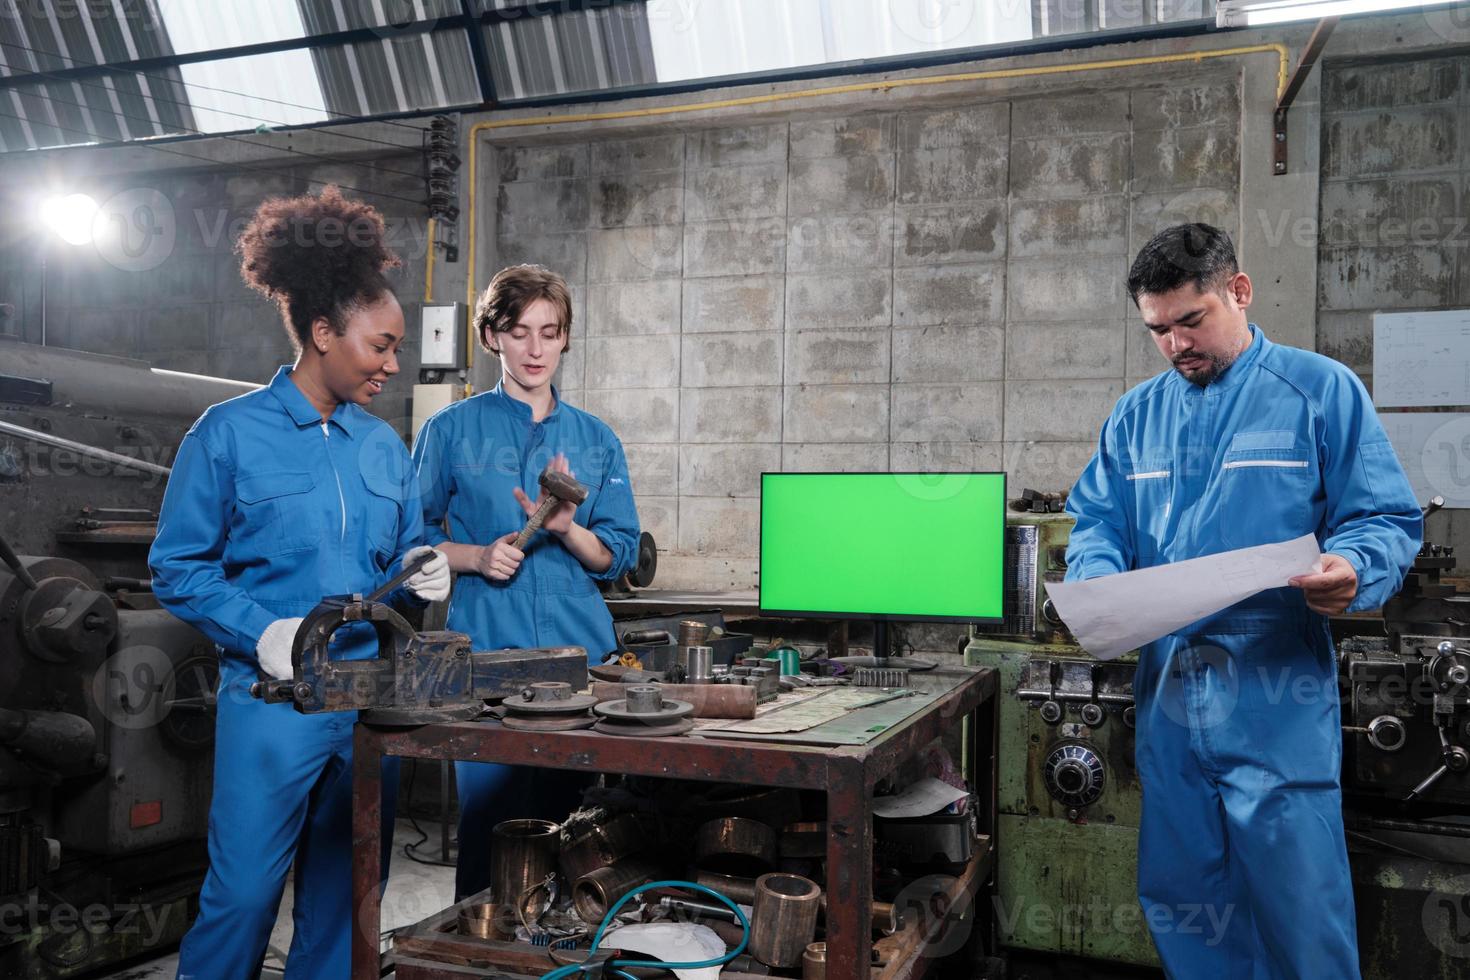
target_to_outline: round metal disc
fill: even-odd
[[[378,727],[393,728],[417,727],[422,725],[468,721],[477,717],[485,710],[482,701],[435,708],[390,707],[366,709],[359,712],[359,720],[366,724]]]
[[[605,718],[620,722],[649,723],[656,724],[685,717],[693,713],[693,705],[688,702],[664,699],[662,708],[658,712],[644,713],[632,713],[628,711],[625,700],[610,701],[597,704],[592,708],[595,713]]]
[[[533,715],[573,715],[583,713],[596,704],[596,698],[591,695],[574,695],[566,699],[542,701],[525,701],[518,697],[505,699],[502,703],[510,715],[528,716]]]
[[[593,724],[593,730],[603,734],[622,736],[647,737],[659,737],[684,734],[694,728],[693,719],[683,718],[660,724],[650,724],[641,722],[615,721],[605,718]]]
[[[502,724],[510,730],[546,732],[579,730],[593,727],[597,719],[585,713],[577,716],[567,717],[546,716],[540,717],[517,717],[512,715],[502,719]]]

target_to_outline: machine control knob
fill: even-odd
[[[1040,707],[1040,714],[1043,721],[1048,724],[1055,724],[1062,718],[1063,712],[1062,706],[1057,702],[1049,700],[1042,703]]]
[[[1455,651],[1455,647],[1452,641],[1446,640],[1439,643],[1436,649],[1441,656],[1447,656],[1452,655]]]
[[[1060,616],[1056,610],[1053,602],[1049,597],[1043,601],[1041,608],[1041,614],[1043,619],[1052,626],[1060,626],[1064,625]]]
[[[1463,685],[1470,681],[1470,669],[1462,664],[1457,664],[1447,669],[1446,678],[1451,685]]]
[[[1136,727],[1136,710],[1135,706],[1129,705],[1123,711],[1122,716],[1124,724],[1130,729]]]
[[[1099,704],[1093,703],[1087,703],[1082,706],[1080,710],[1081,718],[1084,723],[1091,727],[1097,727],[1104,721],[1105,715],[1103,708]]]
[[[1048,792],[1060,803],[1073,808],[1082,808],[1096,802],[1101,796],[1105,782],[1105,767],[1101,758],[1093,748],[1085,744],[1069,743],[1056,747],[1048,756],[1042,769]]]
[[[1400,719],[1391,715],[1380,715],[1371,720],[1367,726],[1369,743],[1375,748],[1384,752],[1396,752],[1403,748],[1407,738],[1407,729]]]

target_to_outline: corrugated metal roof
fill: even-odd
[[[781,16],[770,16],[770,0],[566,0],[558,4],[521,0],[470,0],[468,17],[460,0],[253,0],[247,7],[234,0],[40,0],[6,4],[0,15],[0,151],[81,143],[240,131],[345,118],[386,116],[527,101],[556,101],[767,77],[798,69],[809,74],[836,62],[840,70],[905,63],[888,59],[949,53],[955,57],[985,57],[1003,50],[986,46],[1061,37],[1095,35],[1212,19],[1216,0],[1011,0],[1014,10],[999,21],[991,0],[782,0]],[[733,47],[721,23],[736,25],[749,43]],[[936,27],[930,6],[949,19]]]

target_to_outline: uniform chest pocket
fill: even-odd
[[[268,473],[253,473],[236,481],[237,518],[232,530],[233,543],[244,555],[269,556],[314,550],[321,545],[321,518],[313,504],[314,476],[307,471],[279,471]]]
[[[1223,455],[1217,475],[1219,490],[1219,505],[1216,517],[1220,539],[1227,549],[1243,548],[1291,539],[1314,530],[1309,524],[1314,475],[1311,461],[1305,452],[1289,448],[1233,449]]]
[[[1148,567],[1154,564],[1163,547],[1163,540],[1170,516],[1174,478],[1172,461],[1166,458],[1137,460],[1131,470],[1125,474],[1125,480],[1133,495],[1135,519],[1138,535],[1135,543],[1139,567]]]
[[[358,518],[362,523],[360,527],[362,538],[368,542],[379,570],[386,570],[394,555],[397,544],[402,516],[402,503],[395,497],[382,492],[372,481],[366,481],[368,493],[364,497],[363,508]]]

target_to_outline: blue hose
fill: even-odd
[[[618,912],[627,902],[643,892],[657,888],[678,888],[701,892],[717,899],[735,912],[743,931],[742,939],[735,949],[718,958],[694,962],[673,962],[626,960],[613,960],[607,964],[620,977],[636,980],[618,967],[642,967],[671,970],[678,969],[697,969],[724,965],[743,953],[750,939],[750,923],[740,907],[722,894],[705,886],[686,881],[662,880],[645,884],[629,892],[609,909],[593,937],[590,948],[594,952],[599,948],[602,938]],[[560,980],[584,972],[582,964],[569,964],[555,969],[543,975],[539,980]]]

